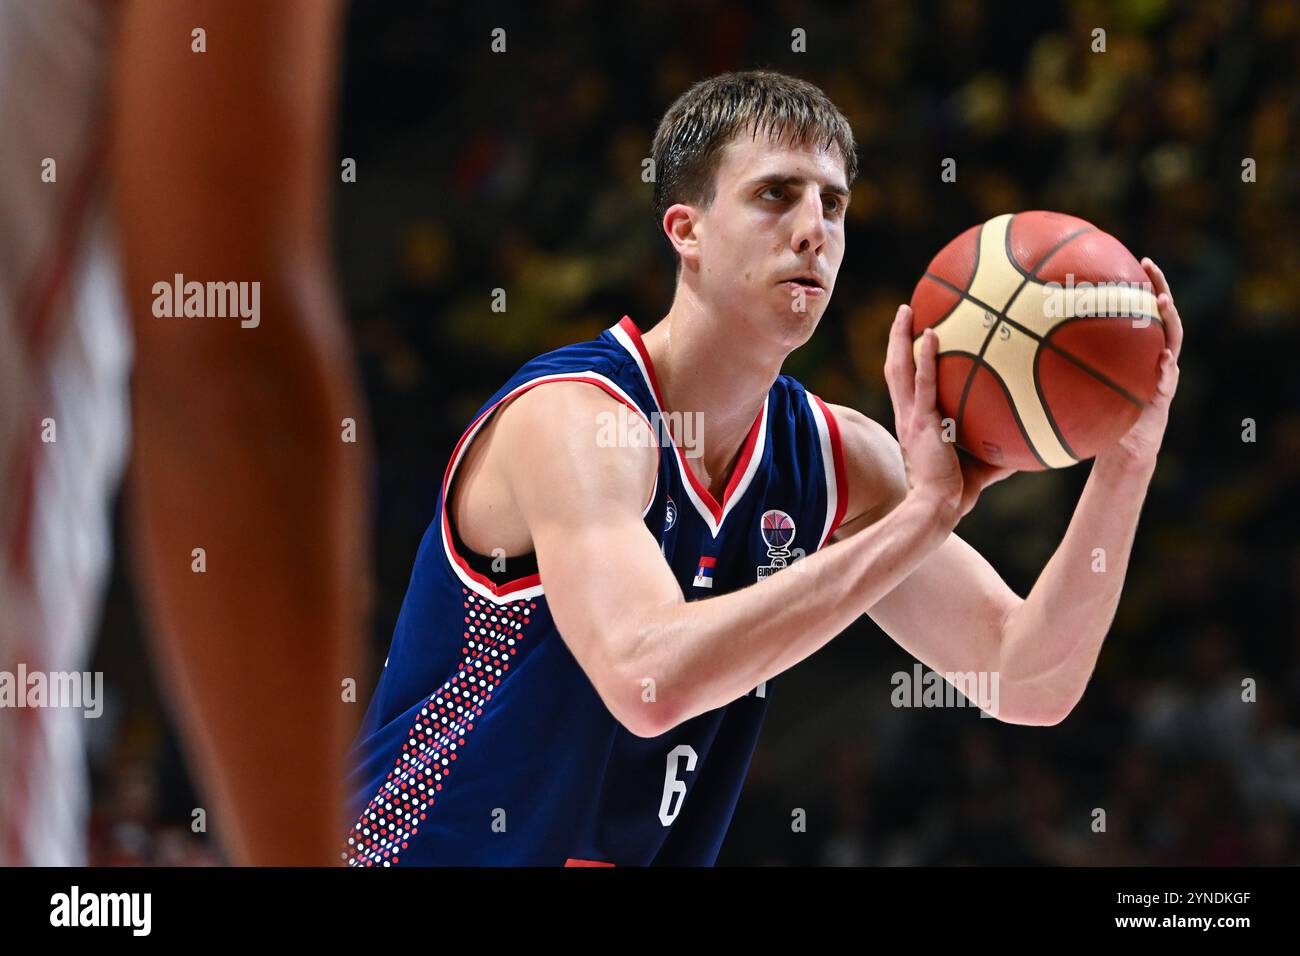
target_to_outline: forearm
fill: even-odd
[[[1117,456],[1097,458],[1063,540],[1023,602],[1007,618],[1000,646],[998,668],[1003,701],[1013,701],[1019,717],[1038,715],[1043,721],[1058,719],[1078,702],[1090,677],[1117,608],[1142,505],[1154,468],[1154,462],[1141,462]]]
[[[364,529],[364,445],[342,442],[340,419],[353,416],[364,429],[356,387],[336,356],[323,353],[321,342],[304,336],[290,352],[291,362],[270,353],[291,346],[287,339],[266,346],[254,338],[228,371],[208,381],[181,385],[168,362],[152,362],[138,371],[134,394],[135,450],[130,490],[136,562],[174,711],[212,811],[208,816],[241,864],[332,863],[340,819],[342,757],[353,722],[341,698],[341,680],[354,674],[362,627],[366,545]],[[286,310],[303,309],[271,298],[266,311],[275,328],[295,324]],[[311,322],[331,317],[317,308]],[[203,548],[201,571],[192,552]]]
[[[818,650],[909,574],[948,536],[956,517],[921,495],[913,494],[871,527],[802,559],[778,574],[732,593],[657,609],[637,626],[633,657],[640,679],[655,679],[655,703],[669,726],[729,703]]]

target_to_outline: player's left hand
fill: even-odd
[[[1153,466],[1167,424],[1170,406],[1177,387],[1179,372],[1178,360],[1183,340],[1183,327],[1167,281],[1161,269],[1149,258],[1143,258],[1141,262],[1157,294],[1157,304],[1165,332],[1166,346],[1160,357],[1160,370],[1155,398],[1144,406],[1135,424],[1112,446],[1098,453],[1097,459],[1123,457],[1133,463]]]

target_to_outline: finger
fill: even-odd
[[[1157,384],[1158,399],[1168,403],[1172,398],[1176,390],[1179,376],[1179,369],[1175,358],[1171,349],[1167,348],[1162,351],[1160,373]]]
[[[1014,468],[993,465],[977,458],[959,447],[959,456],[961,460],[963,472],[978,488],[983,488],[1000,481],[1015,473]]]
[[[1141,264],[1148,275],[1157,294],[1157,303],[1162,321],[1165,327],[1166,341],[1173,354],[1176,362],[1180,354],[1183,337],[1183,329],[1181,318],[1173,301],[1172,294],[1167,279],[1162,270],[1151,258],[1145,257]]]
[[[914,390],[914,364],[912,356],[912,324],[910,306],[900,305],[890,330],[885,367],[886,381],[894,407],[895,419],[899,427],[910,412]]]
[[[1151,280],[1157,294],[1162,293],[1170,293],[1170,289],[1166,278],[1159,266],[1155,264],[1153,260],[1148,257],[1144,257],[1141,264]]]
[[[926,328],[922,334],[920,356],[916,364],[914,400],[914,410],[919,409],[925,415],[936,414],[936,371],[938,344],[938,336],[932,329]]]
[[[1176,362],[1180,353],[1183,339],[1183,328],[1180,316],[1169,293],[1162,293],[1157,297],[1157,302],[1165,329],[1166,343]]]

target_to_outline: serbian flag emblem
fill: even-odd
[[[713,575],[716,562],[716,557],[710,556],[701,556],[696,575],[692,584],[697,587],[712,588],[713,584]]]

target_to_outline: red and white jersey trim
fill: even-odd
[[[584,370],[575,372],[546,374],[523,382],[486,409],[474,420],[456,445],[442,483],[442,512],[440,532],[445,552],[451,567],[463,584],[481,596],[499,604],[536,597],[545,593],[539,574],[528,575],[499,585],[473,569],[455,549],[451,534],[448,493],[453,476],[471,442],[493,413],[505,403],[540,385],[566,381],[585,382],[600,388],[630,408],[650,427],[649,421],[636,403],[617,383],[596,371]],[[657,492],[658,474],[656,469],[655,481],[642,511],[642,518],[648,513]]]
[[[805,396],[818,430],[827,488],[827,503],[825,523],[817,549],[824,547],[831,536],[843,520],[848,499],[845,462],[840,431],[834,415],[821,399],[805,391]]]
[[[674,454],[687,495],[713,536],[717,537],[725,519],[748,488],[762,460],[767,441],[769,396],[765,396],[762,407],[742,446],[738,460],[721,502],[717,502],[688,466],[684,450],[674,442]],[[620,322],[608,330],[634,359],[656,404],[656,411],[663,416],[663,401],[654,368],[639,331],[630,317],[624,316]]]

